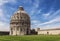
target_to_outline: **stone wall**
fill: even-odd
[[[53,35],[59,35],[60,34],[60,30],[40,30],[42,31],[38,31],[38,36],[39,34],[43,34],[46,35],[44,34]]]

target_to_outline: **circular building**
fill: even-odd
[[[22,6],[20,6],[16,12],[15,12],[13,16],[11,16],[10,25],[10,35],[26,35],[30,34],[30,18],[24,10]]]

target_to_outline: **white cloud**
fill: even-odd
[[[0,21],[0,31],[9,31],[9,24],[5,22]]]
[[[40,23],[40,21],[36,20],[32,20],[31,22],[35,24]]]
[[[42,14],[42,17],[45,19],[51,19],[55,17],[56,15],[60,13],[60,9],[55,12],[52,10],[51,10],[47,13],[46,14]]]
[[[3,12],[4,12],[1,8],[0,10],[0,20],[8,21]],[[7,14],[7,16],[8,16],[8,15]]]
[[[39,7],[39,0],[35,0],[36,1],[32,4],[36,7],[34,8],[37,8]]]
[[[42,23],[39,21],[33,20],[32,23],[35,23],[30,27],[35,28],[47,29],[55,28],[59,28],[60,26],[60,25],[56,25],[60,23],[60,16],[57,16],[57,17],[49,21]]]
[[[55,25],[59,23],[60,23],[60,17],[59,15],[58,17],[57,17],[54,19],[44,23],[41,23],[33,26],[36,28],[39,27],[37,28],[46,29],[55,28],[59,28],[60,26],[60,24],[59,25]]]
[[[50,13],[46,13],[48,14],[44,14],[42,15],[45,19],[49,17]]]
[[[7,22],[8,22],[8,21],[3,12],[4,12],[1,8],[0,10],[0,31],[9,31],[9,26]]]
[[[0,0],[0,5],[3,5],[9,1],[6,0]]]
[[[31,4],[33,2],[30,0],[26,0],[22,2],[24,3],[24,4],[28,2]]]
[[[7,0],[8,2],[9,3],[13,5],[17,4],[16,3],[16,0]]]
[[[6,3],[10,3],[8,2],[12,3],[16,3],[16,0],[0,0],[0,6],[5,4]]]
[[[38,26],[41,22],[38,20],[32,20],[31,23],[31,27],[33,28],[37,27],[37,24]]]
[[[52,14],[49,18],[51,18],[55,16],[60,13],[60,9],[58,10]]]
[[[38,0],[34,0],[34,2],[32,6],[30,14],[31,16],[35,14],[37,12],[38,12],[37,8],[39,7],[39,0],[37,1]],[[39,11],[39,12],[40,12],[41,11]]]
[[[3,16],[3,11],[4,10],[0,9],[0,17]]]
[[[47,13],[43,14],[42,15],[44,19],[49,19],[47,18],[51,17],[51,13],[53,13],[53,10],[51,10]]]
[[[40,14],[42,10],[40,10],[42,9],[38,10],[37,14]]]
[[[30,13],[32,13],[30,15],[32,16],[35,12],[33,9]]]
[[[54,19],[44,23],[40,24],[41,25],[50,24],[60,22],[60,17],[58,17]]]
[[[4,10],[0,9],[0,18],[4,17],[3,11]]]
[[[0,0],[0,26],[0,31],[9,31],[9,23],[6,23],[10,21],[6,18],[9,17],[11,16],[9,15],[4,13],[4,12],[3,8],[1,8],[2,7],[4,6],[5,3],[11,3],[12,4],[16,2],[15,0]]]

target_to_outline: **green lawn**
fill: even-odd
[[[60,41],[60,35],[26,35],[24,36],[0,36],[0,41]]]

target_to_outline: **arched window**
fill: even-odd
[[[11,34],[13,34],[13,31],[11,31]]]
[[[22,31],[22,28],[20,28],[20,31]]]
[[[12,27],[11,30],[12,31],[13,31]]]
[[[13,28],[11,28],[11,34],[13,34]]]
[[[17,27],[17,31],[19,31],[19,27]]]

